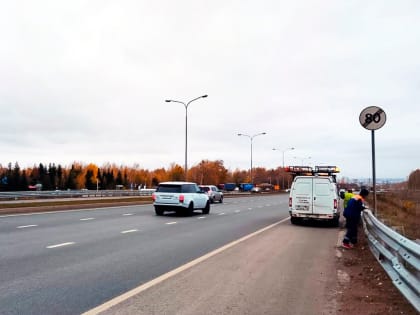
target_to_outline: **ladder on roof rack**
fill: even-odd
[[[285,167],[285,171],[291,173],[294,179],[297,176],[328,176],[333,178],[334,182],[336,182],[336,176],[335,174],[340,172],[340,169],[336,166],[327,166],[321,165],[323,166],[314,166],[314,169],[310,166],[291,166]]]

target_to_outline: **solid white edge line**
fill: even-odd
[[[289,217],[288,217],[277,222],[263,228],[257,231],[247,235],[239,239],[221,247],[215,250],[181,266],[158,277],[144,284],[110,300],[86,312],[82,313],[82,315],[93,315],[98,314],[105,311],[118,304],[132,297],[133,296],[142,292],[153,286],[158,284],[182,272],[232,247],[236,245],[276,226],[290,219]]]
[[[48,246],[45,248],[50,249],[61,247],[66,246],[67,246],[75,244],[75,242],[68,242],[64,243],[58,244]]]

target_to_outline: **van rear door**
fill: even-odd
[[[311,214],[312,212],[312,207],[313,185],[313,181],[311,177],[300,177],[295,180],[293,185],[291,193],[293,197],[293,206],[294,210],[302,213],[306,213]]]
[[[334,186],[328,178],[317,177],[319,178],[314,178],[313,183],[313,214],[330,214],[333,212],[335,195],[334,190]]]

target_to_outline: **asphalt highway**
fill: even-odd
[[[118,207],[11,216],[0,216],[0,314],[79,314],[89,310],[111,299],[222,246],[276,222],[288,217],[288,195],[273,195],[267,196],[257,195],[252,197],[226,198],[223,204],[212,204],[210,215],[202,215],[198,210],[194,216],[186,217],[167,214],[161,217],[155,216],[151,205]]]

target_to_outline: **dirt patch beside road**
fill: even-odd
[[[393,284],[391,280],[371,252],[363,232],[359,236],[360,239],[357,248],[349,249],[337,249],[341,252],[341,257],[337,257],[337,268],[339,271],[339,287],[337,294],[338,307],[337,314],[354,315],[375,315],[390,314],[394,315],[399,314],[410,315],[414,315],[418,314],[412,305],[407,301]]]

